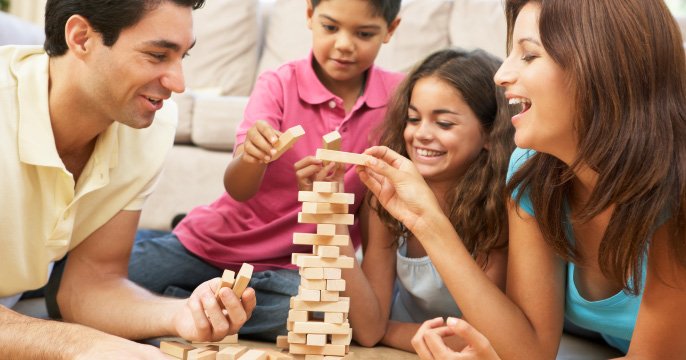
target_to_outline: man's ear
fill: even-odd
[[[307,25],[310,30],[312,30],[312,18],[314,10],[311,0],[307,0],[307,9],[306,11]]]
[[[395,31],[400,23],[401,19],[400,17],[396,17],[391,23],[388,27],[388,32],[385,37],[383,43],[388,43],[393,35]]]
[[[97,37],[96,33],[87,19],[80,15],[72,15],[67,21],[65,25],[65,40],[68,47],[71,52],[78,57],[81,57],[88,53]]]

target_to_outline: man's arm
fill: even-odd
[[[164,298],[153,294],[133,283],[127,277],[129,257],[139,218],[140,211],[121,211],[70,252],[57,298],[63,316],[66,321],[81,323],[109,333],[131,339],[139,339],[167,335],[181,336],[189,340],[218,340],[231,333],[236,333],[247,319],[255,304],[254,290],[249,289],[244,293],[242,302],[230,291],[221,291],[221,299],[228,312],[228,317],[224,315],[213,291],[219,284],[218,277],[200,285],[189,299],[178,299]]]
[[[19,314],[0,305],[0,352],[2,358],[15,359],[53,359],[128,358],[165,359],[164,355],[157,349],[151,346],[140,344],[95,330],[81,325],[36,319]]]

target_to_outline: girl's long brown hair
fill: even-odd
[[[447,49],[433,53],[417,66],[399,86],[390,103],[381,131],[381,143],[404,156],[408,157],[403,134],[405,128],[412,91],[417,81],[430,76],[441,79],[455,88],[477,117],[489,141],[489,151],[482,150],[463,176],[455,179],[455,185],[447,195],[448,216],[467,249],[472,255],[488,253],[491,249],[506,246],[507,215],[504,191],[506,173],[509,156],[514,148],[513,137],[513,129],[510,123],[511,116],[503,91],[495,86],[493,78],[502,61],[482,50],[466,51],[455,49]],[[405,228],[382,207],[373,206],[382,220],[396,237],[408,235]]]
[[[659,222],[670,216],[670,247],[679,264],[686,264],[684,237],[686,198],[686,69],[680,32],[670,12],[662,1],[630,0],[536,0],[541,6],[539,29],[543,47],[568,75],[574,89],[575,125],[579,141],[577,159],[569,166],[548,154],[538,153],[527,161],[514,175],[508,185],[510,194],[517,188],[527,189],[543,236],[559,255],[569,261],[581,261],[574,246],[566,237],[563,225],[567,221],[563,203],[570,198],[574,169],[583,164],[598,173],[598,180],[588,202],[580,209],[576,209],[572,222],[585,223],[614,204],[614,211],[599,247],[598,264],[605,275],[624,286],[627,291],[635,294],[640,292],[644,257],[647,246]],[[509,0],[505,3],[508,26],[508,48],[512,47],[512,33],[515,19],[527,0]]]

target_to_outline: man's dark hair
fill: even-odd
[[[369,3],[373,10],[373,14],[377,16],[381,16],[385,19],[386,23],[390,26],[397,16],[399,12],[401,5],[401,0],[368,0]],[[317,7],[322,0],[311,0],[312,6],[313,9]]]
[[[68,0],[48,0],[45,9],[45,31],[46,37],[44,48],[49,56],[60,56],[65,54],[68,49],[65,37],[65,26],[68,19],[73,15],[80,15],[87,19],[96,31],[102,35],[104,45],[109,46],[114,45],[123,29],[133,26],[145,15],[167,1],[182,6],[191,7],[195,10],[203,6],[206,0]]]

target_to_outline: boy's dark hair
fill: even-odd
[[[401,0],[370,0],[368,1],[372,8],[374,16],[382,16],[386,22],[389,26],[396,18],[399,12],[401,5]],[[312,6],[313,9],[317,7],[322,0],[311,0]]]
[[[206,0],[119,0],[115,1],[107,0],[48,0],[45,9],[45,31],[46,37],[44,48],[49,56],[60,56],[65,54],[68,49],[64,33],[67,20],[73,15],[80,15],[87,19],[96,31],[102,35],[104,45],[111,46],[116,42],[122,30],[136,24],[144,15],[158,7],[161,3],[169,1],[180,6],[191,7],[195,10],[203,6]]]

